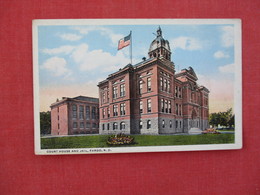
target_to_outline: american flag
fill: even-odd
[[[118,45],[118,50],[119,50],[131,44],[131,32],[129,35],[119,40]]]

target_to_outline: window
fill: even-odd
[[[76,105],[72,105],[73,117],[75,120],[77,117],[77,106]]]
[[[161,99],[161,111],[164,112],[164,99]]]
[[[86,124],[86,128],[90,128],[90,123],[88,121]]]
[[[102,124],[102,130],[105,130],[105,124]]]
[[[80,128],[83,129],[84,129],[84,122],[80,122]]]
[[[167,87],[168,90],[166,91],[170,93],[170,81],[168,79],[167,83],[168,81],[168,87],[167,85],[168,89]]]
[[[164,90],[167,91],[168,90],[167,85],[167,81],[168,80],[164,79]]]
[[[143,113],[143,103],[144,102],[140,101],[139,106],[140,113]]]
[[[108,119],[110,116],[110,110],[111,109],[107,108]]]
[[[150,92],[151,90],[151,78],[149,78],[151,77],[147,78],[147,91]]]
[[[168,100],[165,100],[165,112],[168,113]]]
[[[92,120],[96,119],[96,107],[92,107]]]
[[[182,122],[180,120],[180,129],[182,126]]]
[[[121,122],[120,125],[120,130],[124,130],[125,128],[125,122]]]
[[[181,87],[179,87],[179,98],[183,97],[182,96],[181,91]]]
[[[77,122],[73,122],[73,128],[76,129],[77,127]]]
[[[142,129],[143,125],[143,123],[140,119],[139,125],[139,129]]]
[[[175,86],[175,97],[178,97],[178,88],[179,87]]]
[[[97,128],[97,127],[96,123],[92,123],[92,128]]]
[[[169,127],[172,128],[172,121],[170,119],[169,123]]]
[[[110,130],[110,126],[108,122],[107,126],[107,130]]]
[[[113,105],[113,116],[118,116],[118,105]]]
[[[175,108],[176,110],[176,114],[177,116],[179,112],[178,111],[178,105],[177,103]]]
[[[117,122],[114,122],[113,125],[113,130],[117,130],[118,128],[118,126]]]
[[[143,83],[141,79],[139,82],[139,94],[142,94]]]
[[[163,79],[164,78],[160,77],[160,87],[162,91],[163,89]]]
[[[166,121],[162,120],[162,128],[165,128],[165,122]]]
[[[168,104],[169,113],[171,113],[171,99],[170,101],[169,99]]]
[[[79,106],[79,119],[83,119],[84,117],[84,107],[83,106]]]
[[[182,105],[180,103],[179,108],[179,115],[182,115]]]
[[[88,106],[86,106],[86,120],[90,120],[90,107]]]
[[[150,129],[151,127],[151,120],[148,120],[147,123],[147,129]]]
[[[176,119],[176,130],[178,127],[178,121]]]
[[[104,104],[105,100],[105,92],[102,92],[102,101]]]
[[[121,84],[123,85],[120,85],[120,94],[121,98],[123,96],[125,96],[125,84]]]
[[[113,87],[113,98],[117,98],[117,92],[118,94],[117,90],[117,87]]]
[[[147,111],[148,113],[151,112],[151,99],[148,99],[147,102]]]
[[[120,104],[120,115],[125,115],[125,103],[121,103],[123,104]]]
[[[103,118],[105,118],[105,109],[103,107],[102,111],[103,115]]]

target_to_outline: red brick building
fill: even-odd
[[[148,54],[149,58],[135,65],[129,64],[118,71],[109,75],[107,79],[98,83],[100,100],[99,104],[100,120],[100,134],[126,133],[127,134],[168,134],[182,132],[187,132],[192,128],[204,129],[208,127],[208,89],[203,86],[200,86],[196,83],[198,79],[194,71],[191,67],[184,69],[179,73],[175,74],[175,66],[171,59],[171,52],[169,42],[163,38],[160,27],[157,31],[157,37],[152,42]]]
[[[51,135],[62,135],[85,134],[95,134],[99,133],[99,102],[98,98],[87,97],[83,96],[77,96],[79,97],[71,98],[63,97],[62,100],[56,102],[51,105]]]

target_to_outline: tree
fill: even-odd
[[[218,125],[219,123],[219,117],[218,113],[211,113],[209,116],[209,124],[213,126],[214,127]]]
[[[45,112],[40,112],[40,130],[41,134],[50,134],[51,132],[51,112],[49,111]]]
[[[230,127],[234,126],[234,115],[232,111],[232,108],[229,109],[225,112],[211,113],[209,117],[209,124],[213,126],[214,127],[218,126],[219,125],[227,127]]]

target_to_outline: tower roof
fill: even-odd
[[[149,51],[150,52],[158,48],[161,48],[162,47],[168,50],[169,52],[170,50],[170,46],[168,40],[165,40],[162,35],[162,31],[159,25],[159,28],[157,30],[157,36],[152,42],[150,46]]]

